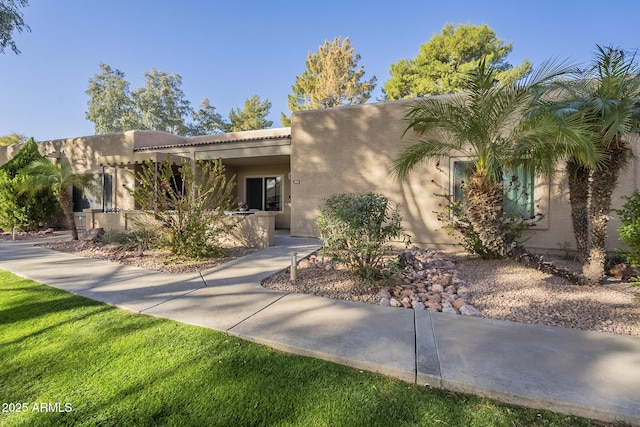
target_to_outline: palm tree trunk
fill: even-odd
[[[589,253],[589,213],[588,209],[589,193],[589,180],[590,168],[582,166],[571,159],[567,164],[568,178],[570,197],[571,214],[577,252],[577,257],[580,262],[584,262],[587,258]]]
[[[73,200],[71,195],[66,188],[60,187],[58,192],[57,199],[70,226],[71,231],[72,235],[72,240],[78,240],[78,234],[75,222],[74,214],[73,209]]]
[[[503,209],[504,191],[502,182],[497,182],[489,177],[486,173],[475,172],[470,178],[468,183],[464,186],[465,208],[467,216],[473,228],[478,234],[483,243],[491,252],[500,257],[510,257],[518,245],[505,231],[503,223]]]
[[[589,211],[590,217],[589,250],[588,258],[583,266],[583,273],[588,284],[596,284],[600,283],[605,274],[607,228],[611,206],[612,193],[616,186],[619,174],[630,153],[628,147],[620,143],[620,146],[608,148],[608,157],[606,167],[592,173],[591,182],[590,207]]]
[[[484,245],[496,255],[505,258],[511,258],[532,268],[567,279],[575,284],[583,284],[584,280],[582,276],[565,269],[545,260],[543,256],[531,253],[520,243],[507,233],[503,224],[503,211],[502,207],[504,196],[504,191],[502,183],[487,179],[486,175],[474,174],[464,188],[465,196],[465,205],[467,216],[474,229],[478,234]]]

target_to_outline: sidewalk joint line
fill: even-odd
[[[419,367],[419,356],[417,338],[417,320],[416,311],[414,308],[413,313],[413,321],[414,343],[414,384],[418,385],[417,384],[417,380]]]
[[[290,294],[292,292],[286,292],[285,294],[278,298],[273,301],[245,318],[239,321],[235,324],[228,328],[226,331],[227,332],[231,331],[234,328],[248,320],[272,305],[279,301],[283,298]]]
[[[434,328],[433,322],[433,318],[430,312],[428,312],[430,323],[431,334],[433,339],[435,351],[438,367],[438,372],[440,379],[440,387],[442,387],[443,379],[439,352],[438,345]]]
[[[159,306],[175,299],[181,298],[188,295],[201,289],[203,289],[203,287],[199,287],[178,295],[176,295],[158,303],[148,307],[140,311],[140,313],[142,313],[146,311]]]

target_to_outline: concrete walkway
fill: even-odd
[[[413,383],[472,393],[511,403],[608,421],[624,420],[640,427],[640,338],[610,334],[517,323],[348,302],[307,295],[273,291],[260,287],[261,280],[289,265],[292,250],[301,258],[319,248],[318,240],[278,236],[274,246],[212,269],[193,274],[170,275],[72,255],[35,247],[32,241],[0,242],[0,269],[79,295],[137,312],[219,330],[255,342],[293,353],[315,357],[395,377]]]

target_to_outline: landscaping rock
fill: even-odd
[[[413,301],[412,304],[412,308],[415,310],[424,310],[425,308],[425,306],[423,302],[417,301]]]
[[[394,307],[401,307],[402,305],[400,301],[399,301],[395,298],[391,298],[390,301],[390,305]]]
[[[473,316],[478,317],[480,316],[480,312],[474,307],[468,304],[464,304],[466,305],[461,306],[459,310],[461,315]]]
[[[433,284],[431,288],[431,291],[435,293],[440,293],[444,292],[444,287],[440,284],[436,284],[438,283],[434,284]]]
[[[456,308],[454,309],[459,309],[467,303],[463,300],[459,298],[452,302],[452,307]]]
[[[617,279],[626,281],[635,275],[635,271],[629,264],[625,262],[626,263],[621,263],[617,264],[612,268],[610,269],[609,274],[613,277]]]
[[[88,230],[84,232],[81,238],[81,240],[89,242],[97,242],[101,240],[105,233],[105,232],[104,228],[100,227]]]

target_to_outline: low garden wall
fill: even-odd
[[[261,249],[271,246],[275,243],[275,212],[253,212],[249,214],[233,214],[228,216],[228,221],[239,222],[227,237],[227,241],[238,245]],[[74,212],[77,229],[80,233],[93,228],[102,228],[106,231],[125,232],[131,229],[144,214],[140,211],[104,212],[100,210],[87,209],[82,212]]]

